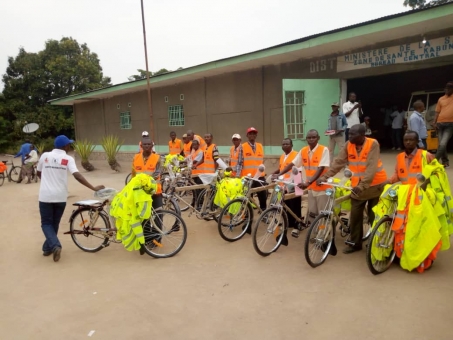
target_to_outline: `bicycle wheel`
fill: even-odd
[[[272,206],[264,211],[259,217],[253,230],[252,235],[253,246],[256,252],[262,256],[267,256],[276,251],[280,246],[288,226],[287,215],[281,206]]]
[[[362,241],[366,241],[370,236],[372,231],[372,220],[370,224],[367,211],[367,209],[366,207],[364,211],[363,224],[363,234]]]
[[[5,176],[4,173],[0,173],[0,186],[2,186],[3,185]]]
[[[164,192],[167,192],[169,186],[169,182],[164,179],[169,178],[170,178],[170,176],[168,172],[165,172],[161,174],[160,179],[161,184],[163,193]]]
[[[145,240],[144,250],[149,255],[156,258],[166,258],[176,255],[183,247],[187,238],[187,229],[184,220],[178,215],[171,211],[163,210],[156,211],[153,211],[153,215],[152,219],[145,221],[143,225],[143,228]]]
[[[91,217],[96,211],[89,207],[84,207],[75,211],[74,211],[70,218],[70,234],[73,241],[81,250],[94,253],[100,250],[106,246],[109,240],[110,235],[106,231],[94,230],[91,228],[110,228],[110,224],[107,215],[100,213],[95,224],[90,226]]]
[[[182,198],[185,202],[188,202],[188,204],[184,203],[181,199],[176,198],[175,196],[174,199],[179,206],[181,211],[183,212],[188,210],[189,209],[189,205],[192,203],[193,199],[193,193],[192,189],[187,191],[177,192],[178,196]],[[177,187],[181,187],[188,186],[191,184],[187,182],[189,181],[178,181],[176,184]],[[168,186],[164,192],[168,192],[169,189]]]
[[[20,178],[20,174],[21,168],[20,166],[13,166],[10,171],[9,173],[9,177],[11,181],[16,182],[18,182]]]
[[[304,252],[307,263],[314,268],[324,263],[328,256],[334,239],[334,231],[330,215],[320,214],[314,220],[308,230],[305,242]]]
[[[125,185],[127,185],[130,181],[132,177],[132,173],[129,173],[126,177],[125,181]]]
[[[218,230],[221,237],[228,242],[234,242],[242,238],[251,227],[253,222],[253,209],[246,198],[237,198],[227,203],[222,210],[218,219]]]
[[[181,210],[175,199],[173,198],[164,197],[163,200],[163,209],[166,210],[172,211],[181,216]]]
[[[209,192],[209,196],[207,197],[208,190],[204,188],[198,197],[196,203],[196,207],[200,207],[201,208],[205,199],[209,199],[206,205],[206,210],[205,215],[207,215],[202,218],[208,221],[210,220],[214,220],[218,222],[221,210],[218,206],[214,204],[214,200],[216,193],[216,189],[214,186]]]
[[[368,267],[372,274],[377,275],[386,271],[391,265],[395,257],[394,246],[394,233],[392,229],[393,218],[386,216],[379,220],[373,229],[370,236],[370,241],[366,249],[366,260]]]
[[[37,171],[36,167],[33,167],[32,174],[32,179],[36,184],[38,181]]]

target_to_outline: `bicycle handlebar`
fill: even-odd
[[[351,187],[343,186],[338,184],[326,182],[321,182],[322,185],[326,185],[334,187],[341,188],[349,190],[350,190],[354,189]]]

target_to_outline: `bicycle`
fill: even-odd
[[[242,178],[243,192],[243,196],[233,199],[224,206],[218,218],[218,230],[220,235],[225,241],[234,242],[242,238],[247,232],[251,233],[251,227],[253,223],[254,211],[254,207],[258,210],[258,214],[262,213],[259,203],[254,199],[254,194],[258,192],[274,188],[275,184],[269,184],[252,177],[250,175]],[[252,188],[253,181],[260,183],[263,186]]]
[[[327,258],[334,243],[336,228],[338,224],[342,237],[348,236],[345,243],[349,245],[353,245],[349,240],[351,231],[347,223],[348,219],[340,217],[343,215],[340,208],[335,213],[335,207],[340,207],[341,203],[350,199],[351,194],[336,198],[335,194],[338,189],[352,190],[352,188],[343,185],[343,183],[353,175],[349,170],[345,170],[345,178],[339,184],[335,184],[333,179],[329,179],[328,181],[321,184],[332,186],[326,190],[326,194],[329,198],[325,210],[321,211],[319,215],[315,218],[308,229],[304,248],[304,252],[307,263],[314,268],[324,263]],[[368,221],[367,206],[364,210],[363,233],[362,242],[367,240],[371,233],[371,225],[372,221]],[[317,254],[320,250],[319,259],[317,258]]]
[[[2,185],[5,179],[5,177],[7,178],[9,182],[18,182],[20,178],[21,166],[14,165],[14,161],[12,158],[11,162],[12,166],[10,170],[5,170],[5,172],[1,173],[0,176],[0,182],[1,182],[0,186]],[[10,163],[7,161],[2,161],[6,166]]]
[[[116,193],[115,189],[103,189],[95,193],[95,197],[103,198],[103,201],[95,200],[84,200],[76,202],[73,205],[77,207],[72,213],[69,220],[71,229],[63,234],[70,234],[73,241],[77,247],[86,252],[95,253],[107,247],[112,243],[121,243],[121,240],[116,240],[116,229],[113,218],[110,217],[107,210],[109,210],[111,201]],[[143,223],[143,229],[145,240],[144,249],[147,254],[156,258],[167,258],[175,255],[184,247],[187,237],[187,228],[185,222],[180,216],[173,212],[160,209],[152,210],[152,217]]]

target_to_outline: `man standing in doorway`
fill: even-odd
[[[362,106],[360,101],[356,103],[356,95],[354,92],[350,92],[348,98],[348,102],[344,103],[343,106],[343,112],[346,117],[348,125],[346,130],[345,137],[345,139],[346,143],[349,139],[349,131],[352,126],[358,124],[360,124],[360,119],[363,115]]]
[[[68,192],[67,187],[68,171],[72,174],[77,181],[92,190],[97,191],[103,189],[103,185],[94,187],[80,174],[72,157],[66,154],[70,149],[70,144],[74,142],[65,136],[61,135],[56,138],[54,143],[55,147],[52,151],[43,153],[38,163],[37,170],[37,174],[41,181],[39,193],[39,207],[41,218],[41,226],[46,239],[42,247],[43,255],[48,256],[53,254],[53,259],[56,263],[60,259],[62,247],[57,237],[60,221],[64,212],[66,204]]]
[[[404,112],[402,108],[398,106],[398,109],[391,114],[392,122],[392,140],[393,146],[392,150],[396,150],[400,151],[402,148],[402,135],[404,119]]]
[[[264,149],[261,143],[257,143],[256,138],[259,131],[253,127],[247,128],[247,134],[248,142],[242,144],[242,148],[238,155],[237,177],[246,176],[250,173],[252,177],[258,172],[259,165],[264,164]],[[261,210],[265,210],[267,205],[266,203],[267,195],[267,191],[264,190],[257,192]],[[261,186],[260,182],[253,181],[252,187],[257,187]],[[263,172],[258,179],[264,182],[265,180],[265,175]]]
[[[436,115],[434,121],[433,126],[437,128],[439,136],[439,144],[437,152],[436,157],[446,168],[449,167],[449,161],[447,151],[447,145],[449,141],[453,134],[453,81],[449,81],[446,85],[445,90],[445,95],[439,99],[436,108]]]
[[[416,132],[419,138],[418,144],[418,148],[427,150],[427,141],[426,143],[427,135],[427,130],[425,122],[423,117],[421,113],[425,110],[425,104],[421,101],[417,101],[413,103],[414,110],[409,119],[410,130]]]
[[[328,123],[328,127],[326,133],[329,133],[329,140],[330,138],[329,144],[330,160],[332,163],[334,156],[335,146],[337,145],[339,151],[344,147],[345,143],[345,138],[344,133],[348,125],[347,120],[344,114],[339,111],[340,103],[333,103],[331,106],[332,112],[329,118]]]

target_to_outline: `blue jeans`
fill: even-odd
[[[447,145],[453,134],[453,123],[439,123],[437,124],[438,130],[438,135],[439,145],[435,156],[443,165],[449,164],[449,161],[447,151]]]
[[[41,218],[41,227],[46,239],[42,247],[42,252],[50,252],[54,251],[56,247],[62,248],[57,236],[60,221],[65,210],[66,202],[50,203],[43,202],[39,202],[39,207]]]

